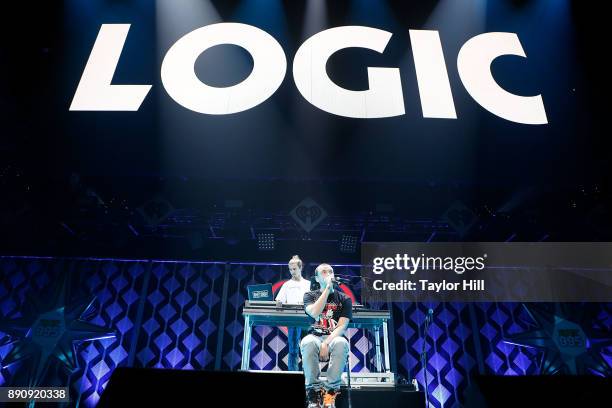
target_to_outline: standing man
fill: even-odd
[[[276,297],[276,301],[285,304],[303,304],[304,294],[310,290],[310,281],[302,277],[303,262],[298,255],[294,255],[288,263],[288,266],[291,278],[283,284]],[[291,371],[299,371],[298,361],[299,357],[299,349],[301,334],[301,328],[297,327],[288,327],[288,345],[289,349],[288,358],[288,369]]]
[[[341,377],[349,351],[349,341],[343,336],[352,316],[352,301],[348,296],[333,287],[333,268],[328,264],[321,264],[315,269],[316,279],[322,288],[304,294],[305,311],[313,320],[309,333],[301,342],[301,350],[309,408],[335,408],[335,400],[341,386]],[[319,380],[320,370],[319,361],[329,361],[326,373],[327,381],[323,382]]]

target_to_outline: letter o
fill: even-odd
[[[163,85],[171,98],[186,108],[199,113],[218,115],[230,114],[244,111],[259,105],[273,95],[281,84],[285,76],[287,65],[285,54],[281,46],[271,35],[260,29],[249,25],[237,23],[218,23],[199,28],[187,34],[176,42],[167,52],[161,65],[161,77]],[[224,44],[234,45],[244,48],[253,57],[253,69],[249,76],[238,84],[227,87],[213,87],[205,84],[198,79],[194,68],[197,58],[210,47]]]

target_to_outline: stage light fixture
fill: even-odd
[[[267,233],[259,232],[261,233],[257,233],[257,242],[258,250],[263,251],[273,251],[275,248],[275,237],[274,233]]]
[[[346,235],[346,234],[342,236],[340,243],[340,252],[345,253],[355,253],[357,248],[357,245],[358,237],[351,235]]]

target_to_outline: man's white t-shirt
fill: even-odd
[[[300,281],[297,281],[293,279],[289,279],[288,281],[283,284],[276,297],[276,301],[288,304],[303,304],[303,297],[305,293],[310,291],[310,281],[302,277]]]

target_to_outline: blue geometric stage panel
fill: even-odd
[[[537,363],[539,353],[534,349],[512,345],[503,341],[507,336],[525,331],[529,329],[525,313],[520,303],[479,303],[475,305],[476,319],[478,323],[480,340],[483,356],[485,373],[499,375],[533,375],[538,373],[538,367]]]
[[[22,257],[0,257],[0,318],[5,321],[23,318],[29,298],[42,297],[62,277],[67,276],[71,299],[96,299],[81,319],[116,333],[114,338],[76,343],[78,369],[69,375],[57,368],[50,369],[46,381],[48,385],[70,384],[71,399],[81,406],[92,407],[96,405],[114,369],[123,366],[193,369],[239,369],[241,361],[243,329],[242,307],[246,298],[248,285],[256,283],[276,283],[289,277],[286,264],[243,264],[90,259],[65,259]],[[434,316],[425,345],[428,352],[427,378],[431,407],[454,407],[460,405],[465,391],[473,374],[520,375],[539,374],[542,362],[542,351],[532,347],[510,344],[507,340],[518,333],[532,332],[537,326],[523,305],[512,303],[427,303],[366,304],[370,308],[392,309],[390,331],[397,374],[405,378],[416,378],[423,389],[426,374],[420,360],[425,316],[429,308],[433,309]],[[288,349],[286,331],[276,327],[255,327],[252,335],[250,368],[257,370],[286,370]],[[374,337],[366,330],[349,329],[351,347],[351,372],[375,371]],[[596,329],[612,338],[612,304],[594,304],[589,307],[588,319],[576,323],[582,327]],[[0,365],[0,385],[10,385],[28,362]],[[15,339],[0,332],[0,363],[5,360],[15,345]],[[336,274],[359,277],[359,268],[355,266],[334,266]],[[601,348],[601,358],[612,365],[612,341],[610,346]],[[360,300],[360,288],[358,283],[352,287],[356,300]],[[557,304],[541,305],[551,310],[560,309]],[[307,270],[312,271],[317,264],[310,264]]]
[[[28,297],[35,297],[46,289],[50,283],[54,279],[68,269],[65,262],[48,258],[32,258],[0,257],[0,319],[12,320],[23,317],[24,303],[28,301]],[[0,386],[9,386],[16,371],[22,368],[20,363],[16,363],[7,367],[0,363]],[[13,341],[6,335],[0,332],[0,362],[4,359],[14,347]]]
[[[193,369],[214,369],[214,354],[216,349],[218,328],[220,321],[221,299],[223,287],[224,264],[207,263],[153,262],[141,319],[141,328],[136,349],[135,366],[143,367]]]
[[[470,315],[469,305],[457,303],[431,303],[427,304],[403,303],[395,303],[393,307],[394,315],[396,351],[398,360],[398,373],[406,378],[416,378],[421,389],[425,387],[425,372],[420,357],[423,349],[424,323],[429,307],[434,311],[433,318],[425,344],[428,359],[427,364],[427,379],[431,407],[452,407],[458,404],[465,389],[469,384],[471,375],[478,371]]]
[[[83,261],[73,261],[73,285],[89,297],[95,297],[98,304],[97,313],[90,319],[92,323],[114,329],[117,338],[84,343],[78,349],[78,357],[79,369],[70,377],[76,400],[89,407],[95,406],[101,395],[115,367],[128,366],[130,347],[134,339],[137,313],[145,273],[148,266],[146,262],[132,261],[113,261],[105,260]]]
[[[232,370],[240,368],[244,327],[244,320],[242,314],[242,307],[247,297],[247,285],[262,283],[274,283],[287,278],[287,265],[254,265],[236,264],[229,267],[228,301],[226,306],[224,342],[223,347],[222,368]],[[287,337],[283,331],[276,327],[256,326],[252,332],[250,369],[263,370],[287,370]]]

